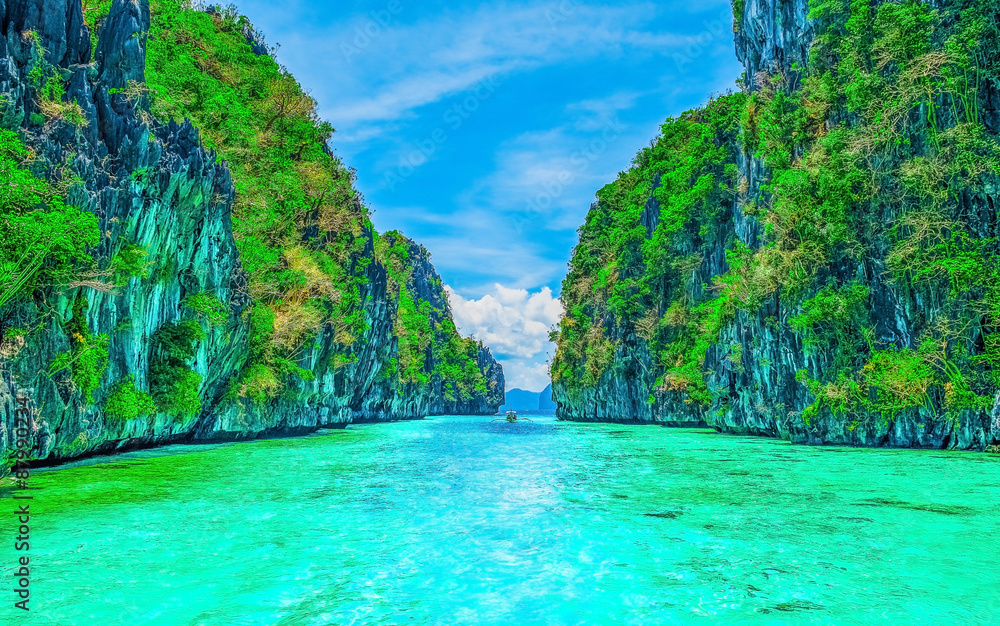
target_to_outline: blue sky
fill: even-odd
[[[427,247],[448,288],[459,328],[486,341],[504,364],[509,386],[539,390],[547,384],[546,362],[553,351],[546,334],[561,312],[557,297],[577,233],[596,191],[627,167],[635,153],[657,135],[662,120],[704,103],[710,95],[731,89],[742,71],[733,51],[730,0],[643,2],[590,2],[571,0],[507,2],[457,2],[391,0],[326,2],[242,0],[238,6],[278,49],[278,58],[319,101],[321,115],[338,129],[331,143],[339,156],[358,171],[358,183],[380,231],[398,229]]]

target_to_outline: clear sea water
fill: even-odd
[[[800,447],[778,441],[654,427],[570,424],[539,417],[534,424],[489,423],[488,418],[446,417],[406,423],[359,426],[309,437],[206,447],[175,447],[102,459],[33,475],[31,613],[13,612],[14,593],[1,590],[0,623],[57,625],[174,624],[222,625],[241,624],[1000,624],[1000,457],[973,453]],[[14,533],[13,515],[2,515],[0,525],[4,545]],[[1,551],[5,574],[15,562],[11,544]]]

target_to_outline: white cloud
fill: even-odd
[[[538,292],[532,293],[524,289],[511,289],[495,283],[492,291],[479,299],[466,299],[451,288],[446,286],[456,325],[463,334],[471,335],[487,344],[503,363],[508,389],[519,387],[539,391],[548,383],[548,371],[546,361],[554,352],[554,346],[548,339],[549,331],[563,315],[563,306],[547,286]]]
[[[532,294],[524,289],[512,289],[496,284],[492,293],[485,295],[478,300],[464,298],[449,287],[445,286],[453,311],[456,324],[463,333],[470,334],[481,340],[498,353],[523,358],[533,358],[545,351],[550,344],[548,337],[549,329],[562,318],[563,310],[561,302],[553,296],[552,290],[545,286],[540,292]]]

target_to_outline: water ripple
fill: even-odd
[[[285,624],[755,624],[998,623],[1000,578],[994,559],[1000,551],[1000,463],[983,455],[934,452],[803,448],[772,440],[714,435],[706,431],[590,424],[492,422],[486,418],[447,417],[421,422],[361,426],[305,438],[133,453],[34,475],[38,543],[32,543],[32,562],[37,564],[30,624]],[[0,531],[10,537],[10,516],[1,516]]]

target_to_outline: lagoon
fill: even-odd
[[[441,417],[420,421],[350,427],[313,436],[212,446],[181,446],[96,459],[32,475],[32,611],[16,620],[28,624],[535,624],[830,624],[927,623],[991,624],[1000,622],[1000,457],[973,453],[795,446],[776,440],[728,436],[705,430],[558,422],[549,417],[515,425],[479,417]],[[12,538],[14,516],[0,517],[0,534]]]

